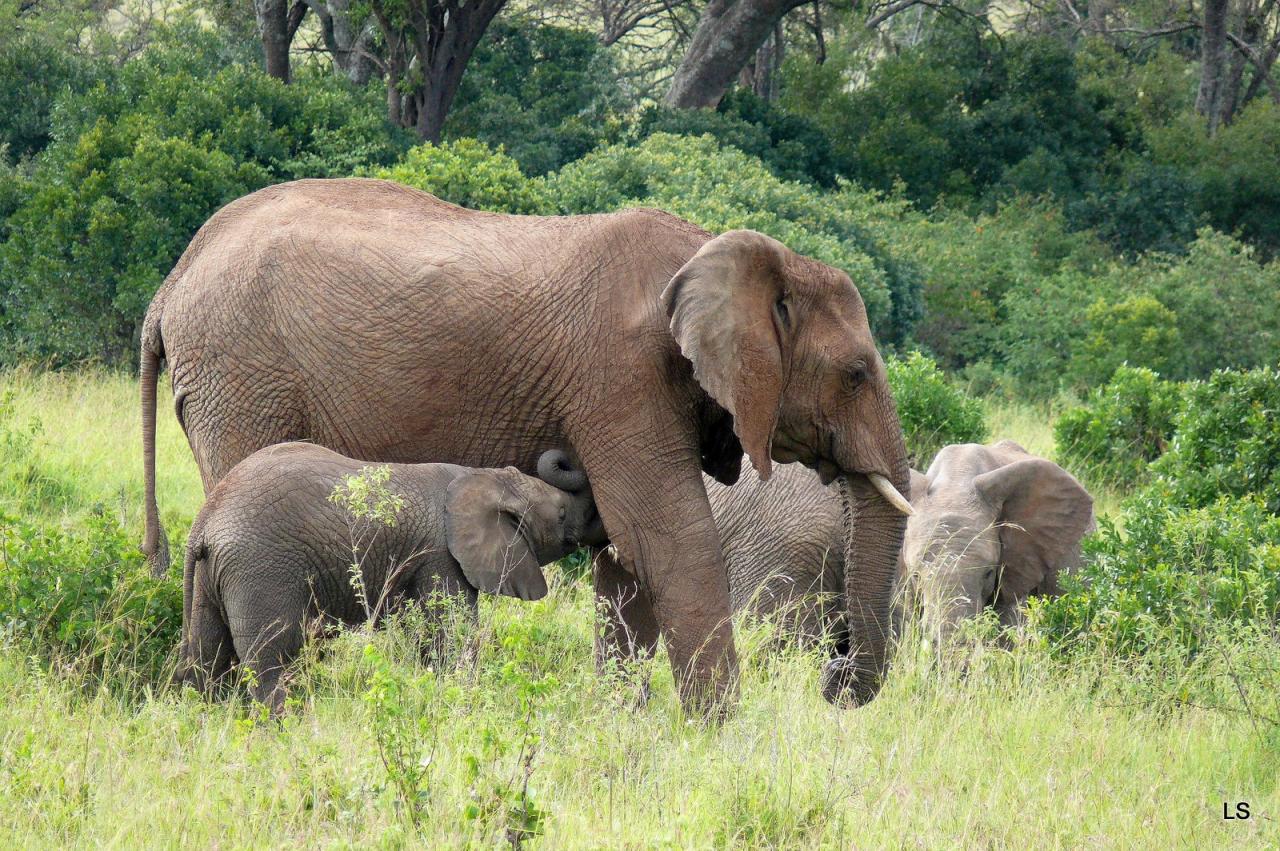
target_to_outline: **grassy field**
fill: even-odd
[[[818,697],[816,656],[773,646],[769,624],[742,624],[738,634],[743,666],[741,707],[721,726],[707,726],[679,714],[663,658],[648,667],[653,696],[640,706],[634,675],[596,673],[591,654],[591,596],[587,586],[559,577],[547,598],[535,604],[485,599],[478,631],[457,638],[433,670],[417,663],[403,624],[371,636],[352,632],[314,651],[298,670],[286,719],[273,723],[240,697],[212,705],[127,668],[94,676],[44,660],[16,638],[0,654],[0,834],[29,847],[444,847],[500,845],[532,829],[531,848],[664,848],[786,847],[859,848],[1247,848],[1280,846],[1280,728],[1244,711],[1198,708],[1177,695],[1232,690],[1221,669],[1143,672],[1108,658],[1058,663],[1033,639],[1008,649],[977,645],[964,675],[938,669],[917,642],[907,642],[879,699],[858,711],[833,710]],[[7,442],[2,495],[10,513],[37,511],[73,530],[99,505],[141,535],[141,478],[135,383],[118,375],[18,373],[0,377]],[[200,486],[184,439],[161,399],[159,501],[170,534],[184,530],[200,504]],[[1012,437],[1038,453],[1053,448],[1048,414],[1007,405],[991,408],[992,438]],[[1223,820],[1223,802],[1249,801],[1252,819]],[[17,456],[39,459],[37,475],[9,464]],[[1115,497],[1101,494],[1100,508],[1113,511]]]

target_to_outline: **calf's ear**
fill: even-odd
[[[525,523],[533,522],[533,516],[522,499],[494,471],[478,471],[460,476],[449,485],[446,496],[445,519],[447,546],[469,583],[479,591],[516,597],[523,600],[536,600],[545,596],[548,589],[545,577],[528,542],[530,535]]]

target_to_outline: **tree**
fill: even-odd
[[[370,7],[385,44],[385,64],[389,120],[401,126],[414,129],[423,141],[437,142],[468,62],[493,18],[507,4],[507,0],[371,0]]]
[[[716,106],[729,86],[748,63],[785,14],[804,4],[805,0],[711,0],[704,9],[688,49],[675,73],[666,101],[668,105],[679,108],[708,108]]]
[[[294,0],[290,6],[290,0],[253,0],[264,57],[266,74],[288,83],[290,76],[289,51],[294,37],[309,7],[300,0]]]
[[[358,19],[353,13],[351,0],[304,0],[320,22],[320,34],[325,50],[332,57],[336,70],[359,86],[365,85],[378,69],[377,59],[373,51],[373,44],[376,28],[367,18]]]

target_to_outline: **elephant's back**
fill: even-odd
[[[731,601],[735,611],[750,603],[759,609],[775,608],[784,602],[809,593],[840,593],[843,570],[843,516],[839,498],[813,471],[799,464],[776,465],[769,481],[760,480],[745,460],[739,482],[730,488],[709,480],[708,494],[723,547],[730,580]]]

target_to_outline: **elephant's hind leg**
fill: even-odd
[[[205,695],[210,695],[224,682],[234,663],[232,634],[216,602],[200,587],[201,583],[197,580],[190,615],[191,621],[187,626],[180,667],[176,676],[177,680],[191,685]]]
[[[253,699],[267,706],[275,717],[283,712],[286,693],[284,674],[303,646],[308,612],[308,597],[284,595],[268,601],[260,593],[235,603],[228,601],[228,609],[241,614],[231,618],[231,634],[242,668],[249,679],[249,692]]]

